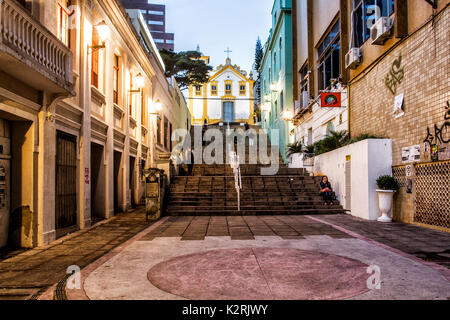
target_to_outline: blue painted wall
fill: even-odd
[[[292,32],[293,28],[292,23],[292,5],[291,0],[275,0],[272,12],[272,28],[265,46],[264,58],[261,68],[262,102],[270,105],[270,112],[262,112],[262,127],[268,130],[271,138],[271,143],[275,145],[279,145],[283,161],[287,162],[286,152],[287,146],[291,141],[290,132],[293,128],[292,123],[283,119],[283,113],[288,110],[293,114],[294,109],[293,102],[293,55]],[[279,141],[273,141],[270,129],[279,129]],[[279,87],[275,90],[270,90],[273,83]],[[270,97],[270,101],[266,101],[266,97]]]

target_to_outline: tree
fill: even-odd
[[[201,84],[209,81],[209,73],[213,68],[206,64],[204,60],[199,60],[201,57],[201,53],[197,51],[186,51],[177,53],[163,49],[160,53],[166,68],[165,77],[170,77],[174,76],[179,85],[181,90],[188,88],[189,85]]]
[[[255,55],[254,68],[256,71],[256,80],[254,85],[256,90],[255,96],[255,100],[254,104],[255,106],[255,110],[258,110],[258,107],[261,103],[261,83],[260,70],[259,70],[261,66],[263,57],[263,49],[260,38],[258,37],[256,44]]]
[[[255,68],[258,73],[258,79],[259,77],[259,69],[260,69],[263,57],[263,49],[261,41],[259,37],[258,37],[256,45],[255,54]]]

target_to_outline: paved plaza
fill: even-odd
[[[18,299],[58,299],[169,300],[198,299],[227,300],[280,300],[331,299],[450,299],[450,260],[448,256],[450,245],[450,234],[399,223],[385,224],[365,221],[346,215],[292,216],[165,217],[155,223],[145,223],[144,212],[140,209],[132,213],[124,214],[59,240],[50,246],[30,250],[6,257],[0,262],[0,291],[3,298]],[[80,288],[67,286],[67,268],[74,265],[81,267]]]

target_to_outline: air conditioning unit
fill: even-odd
[[[393,20],[389,17],[382,17],[377,20],[377,21],[371,28],[370,33],[372,42],[370,42],[374,45],[382,45],[387,39],[391,37],[392,33]]]
[[[345,57],[345,65],[347,69],[354,69],[360,64],[362,55],[361,54],[361,49],[359,48],[351,48]]]

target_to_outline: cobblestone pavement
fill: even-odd
[[[83,268],[134,236],[149,226],[145,221],[145,214],[142,207],[133,212],[124,214],[119,214],[108,220],[99,223],[86,230],[82,230],[58,240],[49,245],[25,251],[21,250],[10,252],[0,259],[0,299],[31,299],[36,297],[45,290],[65,277],[67,268],[73,264]]]
[[[450,269],[450,234],[409,224],[399,223],[381,223],[374,221],[367,221],[348,215],[322,215],[317,218],[354,232],[362,236],[373,240],[406,253],[414,255],[421,259],[439,264]]]

